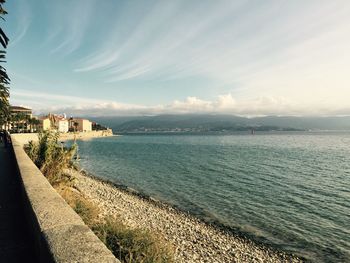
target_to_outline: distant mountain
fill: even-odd
[[[187,114],[185,115],[167,115],[151,116],[129,117],[103,117],[89,118],[97,122],[112,128],[114,132],[125,133],[150,132],[219,132],[242,131],[254,129],[258,131],[261,130],[265,131],[276,130],[284,131],[297,130],[350,130],[350,117],[281,117],[273,116],[249,118],[229,115],[207,115]]]

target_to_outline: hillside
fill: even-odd
[[[185,115],[163,115],[155,116],[123,117],[108,117],[90,118],[95,121],[108,126],[113,129],[114,132],[125,133],[150,132],[219,132],[242,131],[248,131],[252,129],[259,131],[269,131],[273,130],[284,131],[307,130],[350,130],[350,117],[279,117],[273,116],[249,118],[229,115],[202,115],[189,114]]]

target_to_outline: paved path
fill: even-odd
[[[4,144],[0,142],[0,262],[3,263],[36,262],[34,255],[33,242],[30,237],[26,228],[27,224],[25,220],[23,210],[20,190],[20,186],[12,156],[8,148],[4,148]]]

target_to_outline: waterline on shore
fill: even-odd
[[[227,231],[223,228],[208,224],[177,208],[162,202],[149,196],[143,194],[129,187],[96,177],[85,171],[81,173],[71,171],[78,180],[77,185],[81,191],[89,197],[99,205],[104,216],[112,215],[113,216],[117,215],[128,225],[132,227],[140,227],[163,234],[164,238],[172,243],[176,246],[176,262],[289,262],[302,262],[298,258],[259,244],[241,235],[236,235]]]

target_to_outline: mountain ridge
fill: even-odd
[[[184,114],[182,115],[170,114],[164,115],[149,116],[95,117],[90,117],[92,120],[112,128],[114,132],[130,133],[131,132],[164,132],[168,131],[187,132],[209,132],[213,131],[217,132],[224,131],[261,130],[267,131],[272,130],[288,131],[307,130],[350,130],[350,116],[340,117],[306,117],[284,116],[274,116],[254,117],[250,118],[232,115],[214,114]]]

